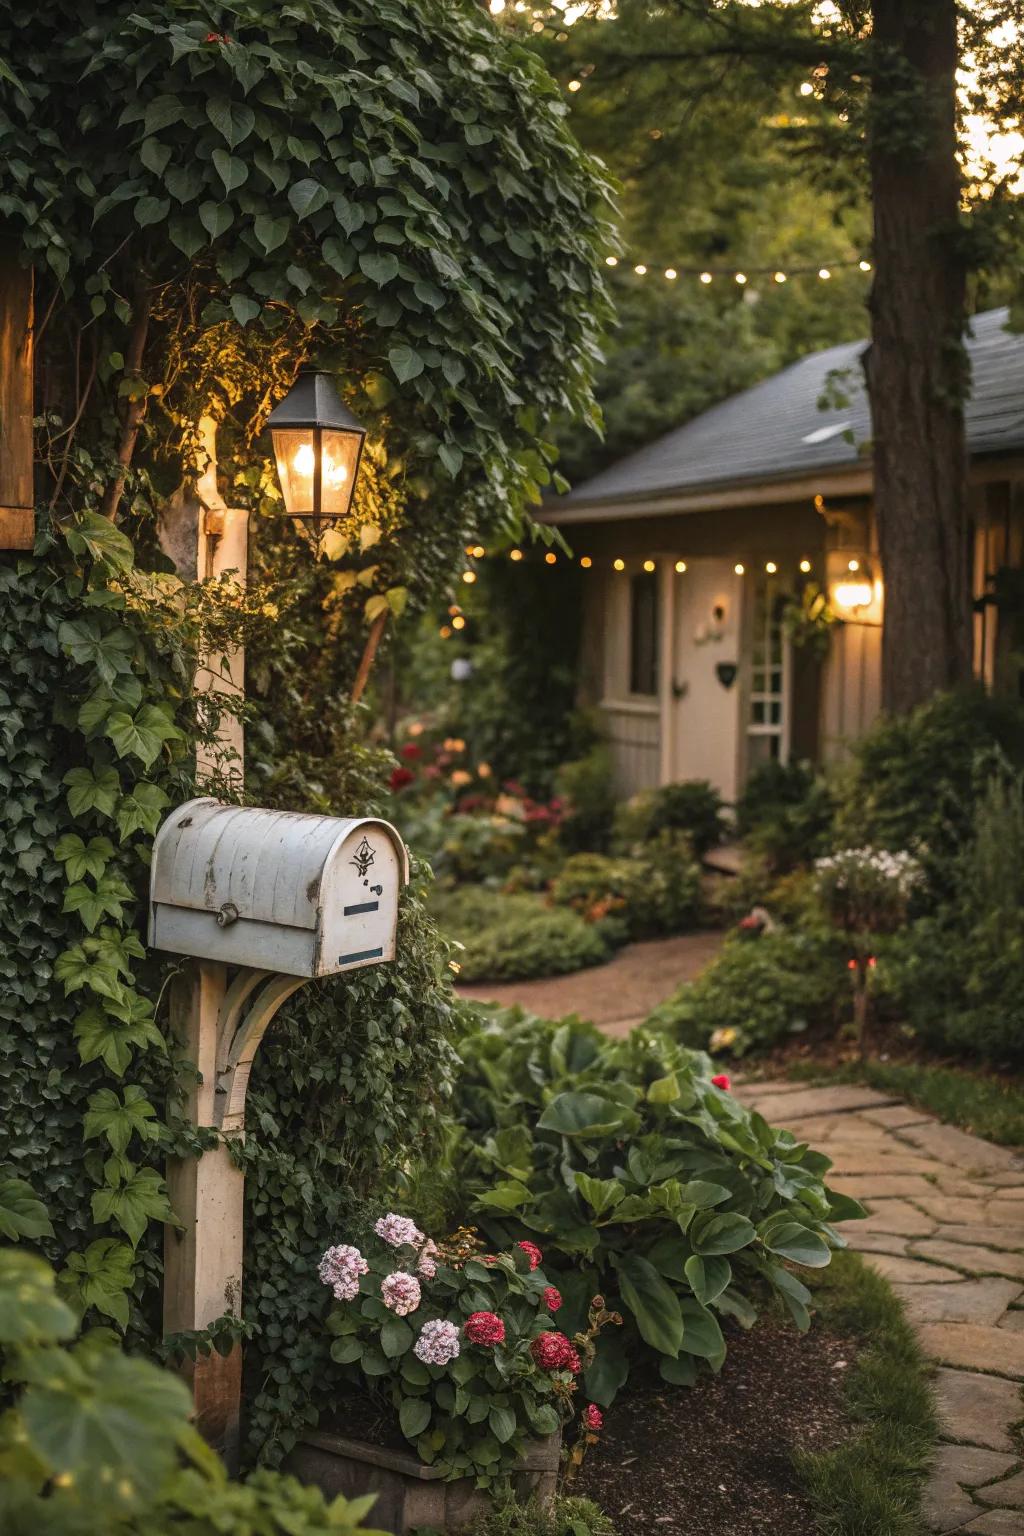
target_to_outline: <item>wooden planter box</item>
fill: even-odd
[[[402,1536],[419,1525],[453,1533],[489,1506],[489,1494],[475,1488],[472,1478],[445,1481],[438,1470],[426,1465],[411,1453],[383,1448],[325,1432],[306,1432],[289,1457],[285,1467],[302,1481],[319,1486],[326,1496],[356,1497],[373,1491],[379,1496],[368,1518],[374,1527]],[[560,1450],[560,1435],[556,1434],[533,1443],[520,1460],[512,1479],[518,1498],[535,1497],[545,1506],[551,1503],[556,1489]]]

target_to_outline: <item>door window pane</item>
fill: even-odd
[[[635,694],[654,695],[658,692],[658,608],[657,573],[645,573],[636,574],[631,581],[630,667],[630,691]]]

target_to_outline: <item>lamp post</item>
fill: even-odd
[[[271,412],[269,419],[282,494],[287,512],[315,552],[319,552],[323,534],[347,518],[354,493],[366,431],[342,402],[331,376],[313,369],[302,369],[291,389]]]

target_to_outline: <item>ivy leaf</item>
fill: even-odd
[[[238,324],[243,327],[259,315],[261,306],[248,296],[240,294],[233,294],[230,301],[230,308]]]
[[[37,1256],[16,1250],[0,1250],[0,1345],[37,1346],[69,1338],[77,1331],[74,1315],[56,1293],[54,1275],[49,1265]]]
[[[84,1253],[73,1252],[68,1255],[66,1268],[58,1276],[58,1290],[82,1312],[92,1307],[113,1319],[125,1330],[129,1316],[128,1292],[134,1279],[134,1253],[130,1246],[114,1238],[101,1238],[90,1244]]]
[[[254,233],[265,254],[270,254],[282,244],[287,237],[290,225],[286,217],[274,218],[268,215],[258,215],[254,222]]]
[[[384,286],[399,273],[399,259],[392,253],[377,253],[371,252],[359,255],[359,267],[363,274],[379,286]]]
[[[423,371],[425,366],[423,358],[417,351],[406,343],[390,348],[388,355],[389,363],[399,382],[403,384],[420,375]]]
[[[0,1234],[15,1243],[22,1237],[32,1238],[53,1237],[54,1233],[45,1205],[36,1197],[30,1185],[19,1177],[0,1178]]]
[[[244,104],[230,101],[222,97],[215,97],[207,102],[206,111],[210,121],[232,149],[243,142],[251,133],[255,125],[255,114],[251,108]]]
[[[177,95],[166,94],[154,98],[147,107],[144,120],[144,127],[147,137],[172,124],[180,122],[181,114],[181,101]]]
[[[198,214],[200,220],[212,239],[216,239],[227,231],[233,221],[233,216],[230,208],[224,204],[208,200],[199,205]]]
[[[130,1174],[127,1180],[97,1190],[92,1196],[92,1218],[99,1223],[115,1222],[125,1233],[135,1248],[138,1244],[150,1220],[178,1225],[168,1200],[164,1182],[157,1170],[150,1168],[133,1169],[129,1163]]]
[[[123,1102],[114,1090],[105,1088],[90,1096],[83,1124],[83,1132],[85,1140],[104,1135],[115,1154],[124,1153],[133,1134],[138,1134],[142,1140],[153,1140],[158,1134],[155,1109],[145,1096],[144,1090],[135,1084],[124,1087]]]
[[[78,913],[87,930],[91,933],[107,915],[117,921],[122,920],[124,905],[134,900],[134,893],[124,880],[117,876],[105,876],[98,880],[94,889],[81,881],[68,886],[66,891],[62,910],[66,913]]]
[[[132,756],[139,758],[148,769],[159,755],[165,741],[183,738],[183,732],[173,724],[166,713],[156,705],[145,705],[134,717],[123,711],[114,711],[108,719],[105,733],[121,757]]]
[[[335,236],[331,236],[324,240],[322,250],[325,261],[337,272],[343,277],[349,276],[354,269],[356,262],[356,254],[350,245],[343,242]]]
[[[134,563],[134,548],[128,537],[107,518],[98,513],[86,513],[65,528],[65,536],[69,547],[75,555],[86,555],[100,566],[104,566],[117,573],[126,573],[132,570]]]
[[[84,618],[64,621],[59,627],[58,638],[65,652],[78,664],[94,669],[103,683],[108,684],[113,682],[118,673],[130,672],[135,648],[134,638],[122,628],[104,630],[96,617],[89,616]]]
[[[248,174],[248,167],[243,161],[235,157],[225,150],[218,147],[212,152],[212,161],[225,187],[226,192],[230,193],[246,181]]]
[[[65,873],[69,882],[78,882],[87,874],[96,880],[101,878],[114,851],[113,844],[106,837],[92,837],[87,845],[78,834],[68,833],[59,838],[54,850],[55,857],[65,865]]]
[[[94,772],[88,768],[80,767],[69,771],[62,781],[68,788],[68,804],[70,812],[76,819],[90,810],[96,810],[99,814],[112,817],[120,791],[120,782],[116,770],[110,767]]]
[[[170,201],[152,196],[144,196],[135,203],[135,218],[139,226],[144,228],[160,222],[166,218],[170,210]]]
[[[142,831],[151,836],[156,832],[163,811],[170,802],[167,793],[155,783],[138,782],[131,793],[122,799],[118,808],[116,819],[122,842],[136,831]]]
[[[425,1431],[431,1419],[431,1404],[427,1398],[407,1396],[403,1399],[399,1413],[400,1426],[403,1434],[410,1441],[414,1440]]]
[[[157,176],[162,178],[166,169],[171,156],[171,147],[150,136],[143,142],[140,152],[140,158],[144,166]]]
[[[119,1002],[123,998],[124,990],[120,981],[118,968],[112,959],[88,951],[83,943],[71,947],[59,955],[54,963],[54,976],[62,984],[67,995],[87,987],[98,994]]]
[[[305,178],[293,184],[288,193],[288,199],[299,220],[305,219],[321,209],[328,202],[328,193],[320,183],[311,178]]]
[[[98,1058],[118,1077],[122,1077],[133,1059],[133,1047],[144,1048],[148,1045],[165,1050],[166,1044],[160,1032],[149,1016],[140,1009],[126,1019],[118,1018],[113,1011],[94,1006],[87,1009],[79,1016],[74,1027],[74,1033],[82,1062],[87,1063]]]
[[[383,594],[375,594],[366,601],[364,609],[365,618],[368,623],[372,623],[382,615],[390,611],[387,599]]]

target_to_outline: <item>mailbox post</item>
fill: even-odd
[[[150,946],[195,958],[196,963],[174,991],[172,1026],[200,1071],[189,1108],[197,1124],[219,1132],[218,1145],[197,1159],[175,1159],[168,1169],[168,1193],[182,1227],[166,1229],[164,1327],[167,1334],[206,1328],[222,1316],[241,1316],[244,1179],[230,1152],[231,1139],[244,1137],[246,1092],[252,1063],[265,1031],[284,1002],[307,981],[393,960],[399,893],[409,876],[407,851],[397,831],[386,821],[307,815],[229,805],[199,797],[168,815],[155,838],[151,871]],[[196,1361],[190,1371],[199,1427],[230,1464],[237,1462],[242,1350],[237,1346],[227,1358],[215,1353]]]

